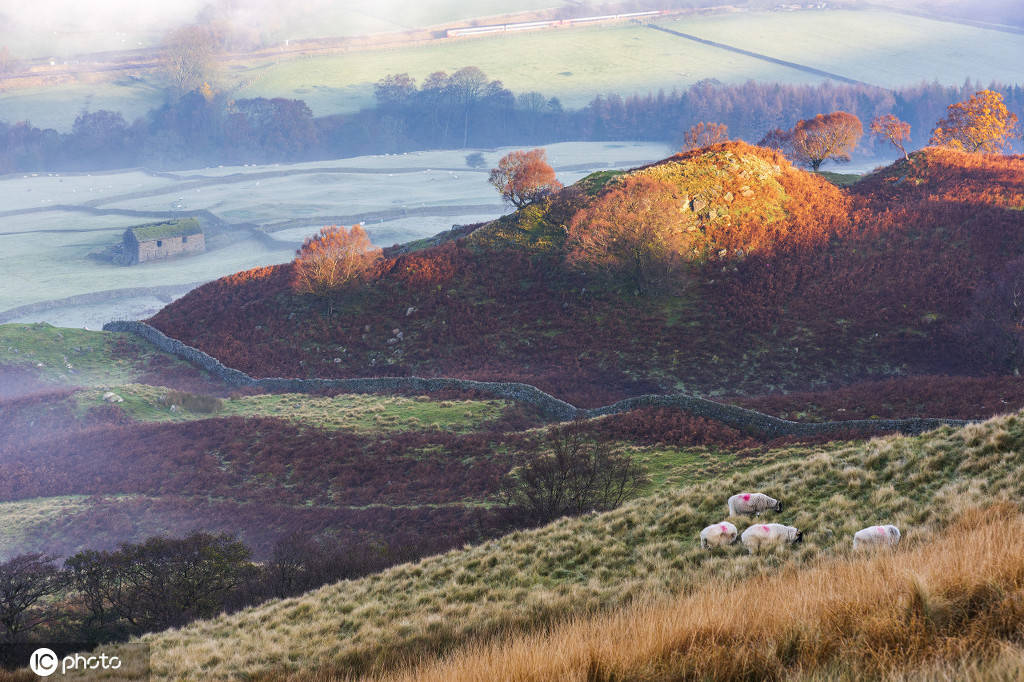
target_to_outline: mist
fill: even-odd
[[[503,4],[489,0],[469,4],[451,0],[310,0],[302,3],[280,3],[273,0],[182,0],[139,3],[134,0],[99,0],[85,4],[77,0],[5,0],[0,11],[0,46],[7,46],[17,58],[67,57],[94,52],[145,48],[157,45],[169,30],[188,23],[218,23],[247,38],[252,47],[308,38],[350,36],[407,30],[439,23],[461,21],[504,13],[572,6],[575,11],[600,10],[609,6],[641,5],[652,8],[698,7],[722,4],[716,0],[641,0],[628,3],[596,2],[566,2],[562,0],[515,0]],[[1024,10],[1018,0],[962,1],[884,0],[872,4],[989,23],[1024,25]],[[765,0],[749,0],[735,5],[769,9],[776,3]],[[860,0],[835,0],[828,5],[835,7],[857,7],[863,4]]]

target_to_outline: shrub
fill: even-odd
[[[582,421],[550,431],[547,444],[550,451],[535,455],[525,464],[511,471],[503,481],[501,495],[509,506],[519,517],[537,523],[544,523],[565,515],[577,515],[590,511],[605,511],[616,507],[636,492],[647,480],[644,469],[627,455],[615,453],[607,442],[587,440],[584,434],[585,427]]]

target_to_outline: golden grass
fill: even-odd
[[[538,631],[564,620],[618,609],[640,600],[669,599],[697,591],[719,579],[726,583],[816,566],[817,562],[847,555],[853,532],[871,523],[891,522],[899,525],[909,546],[944,530],[964,509],[998,500],[1019,500],[1024,493],[1024,416],[1009,415],[958,430],[945,427],[919,437],[884,437],[864,443],[795,448],[730,463],[731,468],[700,482],[635,500],[611,512],[558,521],[536,530],[516,532],[492,541],[392,568],[365,578],[334,584],[292,599],[273,601],[232,614],[143,638],[153,646],[153,679],[211,679],[305,680],[390,673],[480,640]],[[804,529],[803,546],[750,557],[739,548],[711,552],[700,550],[697,536],[702,526],[725,517],[725,500],[730,492],[761,489],[785,500],[786,512],[775,519]],[[742,532],[750,520],[733,518]]]
[[[1020,644],[1024,633],[1024,557],[1019,540],[1024,536],[1024,518],[1016,506],[1005,504],[966,513],[939,537],[908,551],[884,552],[869,557],[845,556],[736,583],[725,579],[712,580],[692,594],[664,602],[648,603],[556,626],[552,631],[469,648],[405,674],[374,679],[413,681],[555,680],[589,682],[600,680],[772,680],[795,674],[807,678],[878,679],[894,673],[909,672],[929,676],[983,670],[976,660],[1004,655],[1001,664],[1019,672],[1019,653],[1010,661],[1002,648]]]

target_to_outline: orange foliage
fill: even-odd
[[[534,202],[560,189],[562,185],[556,179],[554,170],[546,161],[546,154],[544,149],[536,149],[529,151],[515,151],[508,154],[499,161],[498,167],[490,171],[489,182],[496,187],[504,199],[519,208]]]
[[[683,150],[686,151],[701,148],[728,141],[728,129],[725,124],[710,122],[700,122],[693,126],[685,133]]]
[[[939,120],[932,134],[931,143],[969,152],[1001,152],[1007,148],[1016,131],[1017,116],[1009,112],[1000,93],[982,89],[966,101],[952,104],[947,107],[947,117]]]
[[[295,289],[300,293],[327,296],[349,282],[357,281],[371,271],[374,263],[381,255],[381,250],[372,246],[368,236],[358,223],[348,230],[343,226],[330,226],[322,228],[318,235],[305,240],[294,262]]]
[[[902,121],[892,114],[888,114],[884,116],[878,116],[873,119],[870,126],[872,132],[877,138],[886,139],[904,154],[904,159],[909,158],[904,144],[909,141],[911,128],[909,123]]]
[[[799,163],[804,164],[817,171],[825,160],[849,161],[851,153],[863,133],[862,123],[855,115],[842,111],[837,111],[829,114],[819,114],[812,119],[798,121],[791,134],[790,143],[793,156]]]
[[[614,189],[603,194],[589,207],[578,212],[569,223],[567,262],[584,270],[624,273],[639,292],[644,293],[661,273],[672,269],[680,258],[703,252],[703,235],[697,228],[695,219],[675,186],[670,183],[645,176],[631,176]]]

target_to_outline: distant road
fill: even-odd
[[[801,64],[787,61],[733,46],[701,38],[697,36],[680,32],[654,24],[647,24],[648,28],[666,33],[706,45],[726,50],[811,74],[846,83],[876,87],[881,87],[875,85]]]

